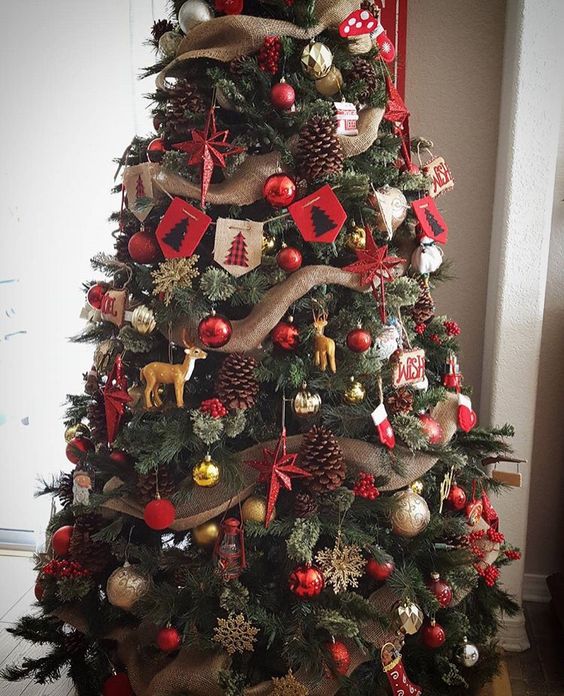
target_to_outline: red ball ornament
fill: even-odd
[[[424,644],[427,648],[436,649],[442,646],[447,638],[444,630],[434,619],[422,627],[421,632],[421,637]]]
[[[172,502],[166,499],[157,498],[151,501],[145,506],[143,514],[144,520],[148,527],[154,530],[161,531],[169,527],[174,520],[176,515],[176,511]]]
[[[128,677],[126,673],[119,673],[111,676],[105,681],[102,687],[102,696],[135,696]]]
[[[64,556],[68,554],[74,527],[71,525],[65,525],[56,530],[52,536],[51,541],[52,547],[55,553],[60,556]]]
[[[67,458],[71,463],[76,464],[83,460],[86,453],[94,449],[94,444],[88,438],[82,437],[75,437],[67,444],[65,453]]]
[[[296,196],[296,184],[287,174],[272,174],[266,181],[263,188],[263,194],[268,203],[274,207],[280,208],[289,206],[294,200]]]
[[[456,511],[460,511],[465,508],[467,497],[465,491],[461,487],[454,483],[451,487],[448,495],[446,500],[450,507]]]
[[[218,348],[227,344],[232,334],[232,326],[230,322],[227,318],[212,313],[211,315],[201,320],[198,327],[198,335],[201,342],[207,347],[214,348]]]
[[[278,266],[287,273],[291,273],[297,270],[301,267],[303,259],[301,252],[294,247],[286,246],[279,251],[276,258]]]
[[[40,581],[41,580],[37,580],[34,587],[34,593],[35,597],[38,602],[41,602],[44,595],[45,590],[44,587]]]
[[[311,565],[305,564],[294,569],[289,577],[289,588],[293,594],[300,598],[310,598],[320,594],[324,588],[325,584],[323,575],[317,567]]]
[[[444,438],[444,433],[440,424],[428,414],[424,413],[417,415],[421,423],[424,434],[429,444],[434,445],[442,443]]]
[[[100,284],[93,284],[89,289],[87,293],[87,301],[89,305],[95,309],[100,310],[102,303],[102,299],[108,289]]]
[[[290,110],[295,102],[295,89],[283,79],[272,86],[270,96],[271,102],[275,108],[282,110]]]
[[[111,452],[109,456],[110,460],[116,464],[122,466],[131,465],[131,460],[130,455],[124,451],[116,449]]]
[[[147,264],[154,263],[162,257],[162,253],[155,236],[146,232],[139,231],[132,235],[128,243],[128,253],[133,261],[140,264]]]
[[[372,337],[370,333],[359,327],[352,330],[347,334],[346,342],[348,347],[352,352],[361,353],[369,349],[372,343]]]
[[[298,346],[299,340],[299,334],[298,330],[294,324],[290,322],[280,322],[271,330],[271,338],[274,345],[286,351],[293,351]]]
[[[325,644],[325,648],[329,654],[331,663],[330,666],[331,670],[342,676],[346,675],[351,665],[351,657],[348,649],[346,645],[339,641],[332,641]]]
[[[385,582],[392,574],[395,570],[395,564],[391,561],[380,563],[374,559],[369,559],[366,566],[366,573],[373,579],[379,582]]]
[[[442,609],[448,607],[452,601],[453,593],[451,588],[445,581],[441,580],[439,573],[431,573],[431,578],[427,585],[428,589],[434,594]]]
[[[159,630],[157,634],[156,641],[158,646],[161,651],[169,653],[179,649],[181,642],[181,637],[179,632],[174,627],[166,627]]]
[[[166,150],[165,143],[162,138],[157,138],[152,140],[149,144],[147,148],[147,158],[152,162],[159,162],[161,161]]]

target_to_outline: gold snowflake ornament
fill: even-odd
[[[222,646],[228,654],[232,655],[237,652],[253,651],[259,629],[255,627],[246,620],[243,614],[230,614],[226,619],[218,618],[217,622],[218,624],[214,630],[215,634],[213,640]]]
[[[287,675],[281,678],[272,678],[272,696],[308,696],[309,693],[306,687],[298,681],[290,670]]]
[[[153,280],[153,294],[157,296],[164,295],[164,301],[165,305],[169,305],[172,299],[175,288],[179,287],[192,288],[192,281],[200,275],[197,266],[199,255],[195,254],[189,258],[177,258],[169,259],[159,264],[158,268],[151,273]]]
[[[358,579],[363,575],[366,562],[362,555],[361,549],[355,545],[347,545],[343,544],[340,536],[337,536],[334,548],[326,548],[318,552],[316,556],[316,562],[321,569],[327,583],[332,586],[333,590],[336,594],[358,586]]]

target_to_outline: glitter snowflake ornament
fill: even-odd
[[[346,591],[350,588],[358,586],[358,580],[363,574],[366,563],[364,559],[360,548],[355,545],[347,545],[343,543],[339,533],[336,540],[335,545],[332,549],[326,548],[318,552],[316,556],[316,562],[321,569],[325,578],[327,584],[331,585],[335,594]]]
[[[272,696],[308,696],[309,692],[305,686],[299,682],[293,674],[291,669],[288,674],[281,678],[272,678]]]
[[[194,254],[191,258],[179,258],[169,259],[159,264],[158,268],[151,273],[153,280],[153,294],[157,296],[162,296],[165,305],[169,305],[173,297],[174,291],[178,287],[191,288],[193,280],[200,275],[197,267],[197,263],[199,259],[198,255]]]
[[[230,614],[226,619],[218,618],[217,622],[218,624],[214,630],[214,636],[213,640],[222,646],[230,656],[237,652],[242,653],[246,651],[253,651],[259,629],[255,627],[246,620],[243,614]]]

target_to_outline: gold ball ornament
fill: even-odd
[[[210,520],[199,525],[191,530],[192,541],[200,548],[209,549],[214,547],[220,533],[220,527],[216,520]]]
[[[140,305],[133,310],[131,320],[131,324],[136,331],[141,334],[148,334],[154,331],[156,327],[156,323],[153,310],[144,305]]]
[[[341,71],[337,67],[332,66],[327,74],[323,77],[315,81],[315,85],[318,92],[324,96],[330,97],[339,93],[343,86],[344,82]]]
[[[321,405],[321,398],[319,394],[315,392],[311,392],[307,389],[307,385],[304,381],[300,390],[296,394],[292,400],[292,409],[295,415],[299,418],[308,418],[314,416],[319,412]]]
[[[213,487],[220,481],[220,469],[218,464],[212,459],[210,455],[206,455],[204,459],[195,466],[192,473],[194,483],[201,487]]]
[[[307,75],[313,79],[318,80],[328,74],[333,64],[333,55],[330,49],[324,44],[320,42],[312,41],[303,49],[301,60],[302,68]]]
[[[361,250],[365,249],[366,245],[366,232],[364,228],[359,226],[355,226],[349,233],[346,238],[346,242],[349,249],[354,250]]]
[[[350,384],[345,391],[343,396],[346,403],[351,404],[358,404],[363,402],[366,396],[366,389],[362,383],[357,380],[352,376]]]
[[[112,605],[128,611],[135,605],[138,600],[146,594],[150,586],[150,582],[149,578],[138,570],[137,567],[126,562],[123,566],[115,570],[108,579],[106,587],[106,593],[109,601]]]
[[[67,443],[77,437],[81,437],[86,438],[90,437],[90,430],[87,425],[81,423],[77,423],[69,426],[65,429],[64,438]]]
[[[422,626],[424,618],[423,612],[419,606],[413,602],[407,601],[398,606],[397,611],[399,623],[399,628],[404,634],[414,635]]]
[[[276,249],[276,242],[275,237],[263,234],[261,244],[261,250],[263,255],[272,254]]]
[[[430,511],[425,499],[409,488],[398,492],[392,498],[393,502],[391,514],[392,529],[395,534],[407,538],[411,538],[416,536],[425,530],[430,521]]]
[[[166,58],[174,58],[179,45],[183,38],[181,35],[173,31],[166,31],[160,38],[158,42],[158,48],[161,55]]]
[[[265,498],[257,496],[251,496],[246,499],[241,508],[241,517],[243,521],[250,521],[260,523],[265,523],[266,519],[267,503]],[[274,509],[271,520],[276,517],[276,509]]]
[[[415,493],[419,495],[423,494],[424,486],[423,481],[417,480],[410,484],[410,486],[411,490]]]

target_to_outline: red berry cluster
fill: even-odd
[[[473,555],[480,559],[484,558],[485,552],[480,543],[484,539],[485,535],[485,530],[478,530],[470,533],[467,537],[469,547]]]
[[[436,333],[434,333],[429,336],[430,341],[439,346],[442,345],[442,339],[440,335]]]
[[[445,329],[448,336],[456,336],[460,335],[461,331],[460,327],[456,321],[446,320],[443,325]]]
[[[426,324],[422,323],[419,323],[415,325],[415,331],[418,335],[422,335],[425,332],[426,328]]]
[[[278,71],[282,45],[279,37],[271,35],[265,37],[263,45],[259,51],[258,58],[258,63],[260,70],[275,75]]]
[[[496,566],[488,564],[482,562],[480,563],[476,563],[474,566],[478,574],[484,579],[485,583],[488,587],[493,587],[498,579],[500,574],[500,570]]]
[[[508,559],[513,561],[516,560],[520,560],[522,555],[520,551],[516,549],[506,549],[505,551],[505,555]]]
[[[227,415],[228,411],[220,399],[216,398],[211,398],[201,402],[200,407],[200,411],[208,414],[214,418],[218,419],[223,417]]]
[[[361,473],[358,478],[354,486],[353,491],[356,496],[372,500],[376,499],[380,494],[377,488],[374,484],[375,479],[373,475],[366,473]]]
[[[492,542],[502,544],[505,540],[505,536],[501,532],[494,530],[491,526],[487,531],[487,535],[488,537]]]
[[[52,560],[42,568],[41,573],[43,575],[50,576],[56,579],[86,577],[90,574],[88,570],[83,567],[80,563],[74,561],[62,560]]]

